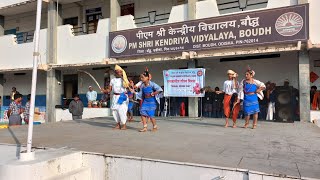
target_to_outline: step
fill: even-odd
[[[78,169],[82,167],[82,153],[80,152],[64,149],[52,149],[48,150],[40,151],[38,153],[36,150],[35,156],[36,160],[24,162],[17,160],[17,157],[12,157],[12,160],[7,161],[6,164],[0,164],[0,179],[13,180],[20,179],[29,180],[38,180],[58,176]]]
[[[82,167],[82,168],[77,169],[70,172],[66,173],[56,176],[46,179],[44,180],[91,180],[91,168],[86,167]]]

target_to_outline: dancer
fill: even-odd
[[[101,89],[101,91],[105,93],[110,93],[112,90],[114,95],[112,101],[111,107],[113,116],[117,124],[114,129],[118,129],[125,130],[127,129],[126,125],[127,117],[128,103],[129,101],[126,92],[128,91],[125,89],[129,87],[129,82],[126,73],[120,66],[116,65],[115,68],[116,78],[112,79],[108,88],[109,89]]]
[[[229,118],[232,111],[233,128],[237,128],[236,123],[240,108],[240,103],[238,102],[237,101],[239,83],[236,79],[237,75],[233,70],[228,70],[227,72],[228,78],[229,79],[224,82],[223,91],[221,92],[225,93],[224,98],[224,102],[223,100],[224,106],[225,124],[226,129],[229,125]]]
[[[239,99],[243,100],[243,104],[245,119],[245,123],[244,128],[247,128],[249,124],[250,115],[253,115],[253,124],[252,128],[254,129],[257,127],[258,115],[259,111],[260,113],[259,106],[258,97],[259,95],[262,99],[264,97],[262,96],[261,95],[262,91],[266,88],[265,84],[253,78],[255,76],[255,72],[249,67],[245,74],[245,79],[241,81],[239,88]]]
[[[155,113],[157,106],[157,100],[155,96],[162,91],[163,91],[161,87],[155,83],[151,81],[150,82],[150,78],[148,70],[147,70],[142,74],[141,81],[143,82],[141,86],[140,87],[140,93],[139,95],[142,99],[143,100],[140,112],[142,119],[143,125],[143,129],[140,130],[140,132],[146,132],[147,130],[147,121],[146,123],[147,118],[150,118],[153,125],[153,127],[152,131],[156,131],[158,129],[156,123],[155,117]]]
[[[128,107],[128,122],[133,122],[133,115],[134,99],[134,84],[133,80],[129,80],[129,84],[130,84],[128,88],[129,90],[127,91],[129,100]]]

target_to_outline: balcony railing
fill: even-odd
[[[17,44],[21,44],[26,43],[33,42],[34,34],[34,32],[32,31],[28,32],[25,32],[17,33],[15,39],[15,40]]]
[[[72,31],[73,35],[77,36],[80,35],[92,34],[97,32],[97,29],[98,23],[82,23],[82,25],[80,26],[73,26]]]

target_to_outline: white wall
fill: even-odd
[[[29,12],[27,13],[23,13],[10,16],[5,16],[5,21],[4,26],[5,30],[15,29],[18,28],[17,32],[28,32],[33,31],[35,30],[36,18],[36,12]],[[43,9],[41,21],[41,29],[47,28],[47,10]]]
[[[16,4],[26,2],[30,0],[1,0],[0,3],[0,7],[4,7]]]
[[[99,21],[97,33],[93,34],[84,35],[78,36],[73,35],[71,30],[72,26],[68,25],[58,27],[58,41],[57,39],[58,46],[57,51],[58,55],[57,58],[58,64],[76,64],[93,63],[102,62],[107,57],[108,39],[107,37],[109,32],[109,19],[103,19]]]
[[[8,35],[4,36],[0,36],[0,56],[1,60],[0,61],[0,68],[3,70],[7,69],[28,68],[32,68],[33,64],[33,52],[34,44],[32,41],[31,43],[17,44],[15,41],[15,35]],[[44,29],[40,31],[40,33],[39,52],[41,56],[41,60],[42,64],[46,64],[46,57],[47,49],[46,51],[47,41],[47,31],[48,30]]]
[[[152,11],[156,11],[157,15],[158,14],[170,13],[171,10],[173,5],[174,5],[172,0],[134,0],[135,16],[135,18],[139,18],[143,17],[148,16],[148,12]],[[160,21],[156,21],[155,25],[156,24],[159,24],[166,23],[169,21],[167,20],[164,20]],[[137,24],[138,27],[144,26],[148,26],[151,24],[147,23],[142,23],[144,24]]]
[[[19,92],[24,95],[30,94],[31,92],[31,86],[32,72],[30,71],[25,71],[26,75],[20,75],[18,76],[13,73],[6,73],[4,74],[4,78],[6,82],[4,84],[4,96],[9,96],[11,92],[12,88],[11,90],[12,87],[16,87]],[[38,71],[37,87],[36,91],[38,96],[39,95],[45,95],[46,93],[46,72],[42,71]]]
[[[309,18],[310,35],[310,39],[313,44],[320,44],[320,20],[319,22],[320,13],[319,9],[320,5],[320,1],[318,0],[309,0],[309,5],[310,3],[309,10]]]

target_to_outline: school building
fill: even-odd
[[[256,71],[256,78],[264,82],[271,81],[281,86],[286,78],[292,87],[299,90],[299,114],[301,121],[310,121],[310,86],[315,85],[320,89],[320,41],[319,0],[159,0],[43,0],[40,39],[40,55],[36,100],[36,106],[45,109],[46,117],[46,122],[55,122],[60,118],[57,112],[64,98],[71,98],[73,94],[80,94],[84,101],[89,84],[99,91],[92,79],[77,70],[84,70],[90,72],[97,80],[101,86],[106,84],[110,78],[109,71],[116,63],[124,67],[130,77],[137,77],[147,66],[152,75],[152,80],[163,86],[163,70],[201,67],[206,69],[206,75],[205,82],[207,86],[222,88],[227,69],[232,69],[240,75],[239,79],[244,78],[244,73],[248,65]],[[25,95],[30,93],[33,59],[33,39],[36,16],[36,0],[1,0],[0,5],[0,94],[3,107],[9,105],[11,88],[16,87],[19,92]],[[199,103],[197,98],[188,98],[188,111],[190,117],[197,117]]]

